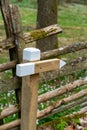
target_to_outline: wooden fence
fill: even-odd
[[[77,72],[81,70],[87,70],[87,57],[81,57],[71,62],[67,62],[65,66],[60,69],[56,65],[60,63],[58,59],[47,60],[51,58],[66,54],[71,53],[82,50],[87,49],[87,42],[78,43],[67,46],[53,50],[41,53],[41,58],[40,56],[41,61],[38,61],[33,64],[37,69],[34,71],[37,72],[30,76],[26,76],[23,78],[16,76],[16,65],[26,61],[22,61],[22,57],[23,49],[26,48],[26,44],[28,44],[34,41],[62,32],[62,30],[58,25],[54,25],[38,30],[33,31],[31,32],[23,33],[22,26],[20,19],[20,14],[17,6],[9,4],[9,0],[1,0],[0,3],[1,11],[3,18],[5,27],[6,35],[6,39],[1,41],[0,44],[0,48],[4,50],[8,50],[9,52],[10,61],[7,63],[0,64],[0,72],[3,72],[7,70],[12,70],[12,76],[10,79],[6,80],[0,80],[0,94],[12,90],[14,90],[16,95],[16,100],[18,105],[16,107],[15,105],[8,108],[3,109],[0,113],[0,130],[19,130],[17,129],[25,130],[23,129],[30,130],[32,127],[32,130],[36,130],[36,118],[39,120],[50,115],[66,110],[66,109],[75,107],[80,105],[82,109],[77,113],[81,114],[87,112],[87,104],[83,105],[82,103],[86,103],[87,97],[86,98],[87,92],[87,87],[86,89],[87,81],[87,77],[74,81],[54,90],[41,95],[40,94],[37,98],[38,86],[38,81],[37,81],[39,76],[38,73],[40,72],[57,69],[60,74],[60,76],[70,75]],[[46,108],[38,112],[37,111],[37,103],[39,104],[51,99],[55,97],[58,97],[59,99],[52,103]],[[18,119],[9,123],[5,124],[3,123],[3,119],[11,115],[16,114],[14,113],[18,113]],[[82,89],[77,92],[73,91],[76,89],[80,89],[82,86],[86,86]],[[66,94],[66,97],[61,98],[59,97],[64,94]],[[30,92],[29,87],[33,92],[33,94]],[[69,116],[72,116],[78,114],[76,113],[73,114]],[[50,64],[51,66],[51,62],[52,64],[51,69],[49,65]],[[21,92],[22,94],[22,101],[21,98]],[[37,33],[39,35],[34,35]],[[47,68],[46,70],[46,66],[48,66]],[[31,111],[27,111],[27,109],[29,110]],[[38,68],[39,65],[39,70]],[[26,98],[26,103],[25,101]],[[21,115],[20,113],[21,110]],[[26,116],[27,113],[27,118]],[[54,66],[55,63],[55,67]]]

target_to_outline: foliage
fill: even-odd
[[[74,118],[73,121],[75,125],[80,124],[80,120],[78,118]]]
[[[4,117],[3,123],[8,123],[12,121],[13,121],[18,118],[18,114],[14,114],[10,116],[9,116],[5,118]]]
[[[67,126],[67,122],[61,119],[59,123],[59,124],[56,125],[56,128],[59,130],[65,130],[63,129]]]

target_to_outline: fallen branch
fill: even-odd
[[[38,97],[38,103],[44,102],[50,99],[65,93],[71,90],[81,86],[87,84],[87,78],[84,79],[75,81],[72,83],[70,83],[66,85],[54,90],[41,95]]]

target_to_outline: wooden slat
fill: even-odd
[[[42,118],[45,118],[51,115],[52,117],[52,115],[57,113],[66,111],[68,109],[73,110],[71,109],[75,109],[75,107],[79,107],[80,105],[80,109],[82,107],[84,107],[87,106],[87,97],[84,97],[80,99],[67,104],[68,105],[63,105],[53,110],[52,112]],[[83,105],[85,104],[85,106]],[[84,104],[83,103],[84,101]]]
[[[83,90],[80,91],[80,92],[73,94],[72,95],[67,97],[55,102],[51,105],[44,109],[39,112],[38,111],[37,118],[39,119],[52,112],[52,110],[53,110],[58,107],[64,104],[69,102],[80,98],[87,95],[87,89]]]
[[[41,59],[44,60],[42,59],[46,59],[50,58],[55,57],[66,54],[76,52],[83,49],[87,49],[87,41],[85,42],[77,43],[70,45],[60,48],[52,50],[45,52],[44,51],[41,55]]]
[[[77,80],[73,82],[59,88],[54,90],[41,95],[38,97],[38,103],[40,103],[48,100],[55,97],[63,94],[67,92],[68,90],[68,92],[74,89],[83,85],[87,84],[87,78],[81,80]]]
[[[7,130],[14,129],[16,126],[16,129],[18,130],[17,126],[21,125],[20,124],[20,119],[19,119],[17,120],[16,120],[12,122],[5,124],[0,126],[0,130]]]
[[[16,105],[17,106],[14,106],[4,109],[0,112],[0,119],[2,119],[6,117],[16,113],[20,111],[20,107]]]
[[[55,103],[52,103],[54,104],[50,106],[44,110],[43,110],[37,114],[37,118],[41,118],[45,116],[46,115],[50,114],[50,112],[51,112],[57,107],[62,105],[66,103],[69,103],[69,101],[72,101],[80,98],[81,97],[85,96],[87,93],[87,89],[86,89],[84,90],[83,90],[66,98],[63,99]],[[17,107],[15,112],[15,107],[13,107],[12,110],[12,114],[19,111],[19,110]],[[8,114],[6,114],[3,115],[3,113],[1,117],[0,115],[1,120],[3,116],[4,117],[6,117],[4,116]],[[10,108],[9,107],[8,112],[11,114]],[[25,115],[27,112],[28,111],[24,111]],[[25,101],[30,101],[28,99]],[[33,108],[32,111],[33,113],[33,109],[35,108],[31,107]],[[6,112],[7,111],[3,112],[6,113]],[[35,93],[34,92],[34,94],[35,94]],[[83,97],[83,99],[84,99],[84,98]],[[49,108],[49,109],[48,110],[48,108]],[[25,116],[25,118],[26,118],[26,117]],[[32,118],[33,118],[33,117],[32,116]]]
[[[64,117],[68,119],[69,118],[79,117],[81,115],[82,115],[81,118],[82,117],[86,116],[87,108],[87,106],[83,108],[81,108],[81,110],[77,112],[74,112],[71,114]]]
[[[19,62],[16,60],[12,61],[8,62],[10,63],[6,63],[0,64],[0,72],[2,72],[16,67],[16,64]]]
[[[0,41],[0,48],[3,49],[9,49],[15,47],[15,44],[13,44],[14,39],[14,35],[13,37],[14,34],[16,38],[21,39],[21,41],[27,44],[31,42],[38,41],[36,40],[42,39],[49,36],[59,33],[63,32],[62,31],[62,29],[57,25],[53,25],[40,29],[29,32],[24,33],[22,37],[20,34],[19,36],[20,32],[18,29],[18,33],[14,32],[11,37],[8,38],[4,40]],[[16,25],[17,26],[19,26],[18,22]],[[13,23],[14,25],[14,20]]]
[[[62,68],[60,70],[58,73],[60,73],[60,76],[69,75],[77,72],[81,70],[87,70],[87,57],[81,57],[79,58],[78,58],[68,63]]]
[[[60,65],[60,60],[58,59],[49,59],[51,60],[47,60],[35,62],[35,73],[39,73],[48,71],[55,70],[59,69]]]
[[[87,57],[80,57],[76,59],[73,59],[75,60],[68,62],[67,60],[66,62],[67,64],[59,70],[53,71],[52,73],[52,71],[45,74],[44,72],[42,76],[42,74],[40,74],[40,82],[44,81],[44,79],[48,80],[57,78],[58,79],[59,78],[59,80],[61,76],[68,76],[76,73],[77,72],[81,71],[82,70],[87,70]],[[55,76],[50,76],[53,75]],[[59,77],[58,76],[59,74]]]
[[[77,80],[64,86],[62,86],[62,87],[52,91],[46,93],[39,96],[38,97],[38,103],[40,103],[48,100],[55,97],[63,94],[66,93],[67,90],[68,92],[74,89],[83,85],[86,85],[87,83],[87,78],[83,79]],[[0,114],[0,119],[4,118],[12,114],[16,113],[20,111],[20,107],[18,106],[14,106],[7,108],[3,110],[2,111]],[[84,98],[80,101],[85,100],[85,102],[87,98]],[[26,99],[27,101],[28,103],[28,99]],[[58,111],[62,111],[60,110],[58,109]],[[78,100],[77,102],[79,102]]]
[[[12,128],[16,130],[17,129],[18,130],[18,126],[20,126],[21,123],[21,120],[19,119],[12,122],[4,125],[2,125],[0,126],[0,130],[7,130],[7,129],[9,130],[12,129]],[[64,118],[73,118],[73,117],[79,117],[79,116],[82,116],[83,117],[83,115],[85,116],[85,114],[87,112],[87,107],[82,108],[80,111],[76,112],[73,113],[73,114],[68,115],[65,117]],[[17,128],[15,129],[15,127]],[[41,127],[42,128],[42,127]]]
[[[26,44],[27,44],[34,41],[45,38],[52,35],[57,34],[62,32],[62,29],[61,29],[57,24],[53,25],[40,29],[30,32],[26,33],[24,33],[23,37],[24,35],[23,39],[24,38]]]
[[[81,109],[77,112],[73,112],[72,114],[68,114],[67,116],[63,116],[62,119],[66,120],[68,120],[68,121],[73,119],[74,118],[78,118],[78,119],[82,117],[82,118],[85,117],[86,117],[87,107],[87,106]],[[60,119],[55,120],[54,121],[54,122],[53,121],[48,123],[50,124],[49,125],[47,124],[48,125],[44,124],[37,128],[37,130],[43,130],[50,129],[54,129],[54,126],[53,128],[54,125],[53,126],[54,123],[55,122],[55,125],[58,124],[59,122],[59,120],[61,120],[61,117],[58,118]],[[68,128],[68,130],[71,130],[73,128]]]

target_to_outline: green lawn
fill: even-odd
[[[22,21],[22,24],[23,26],[32,27],[30,28],[35,27],[36,23],[37,10],[35,9],[27,8],[23,7],[19,7],[20,12]]]
[[[87,6],[82,5],[78,4],[70,4],[72,5],[60,6],[59,7],[59,17],[58,21],[59,19],[59,24],[63,26],[69,26],[73,27],[71,26],[80,27],[87,27]]]

